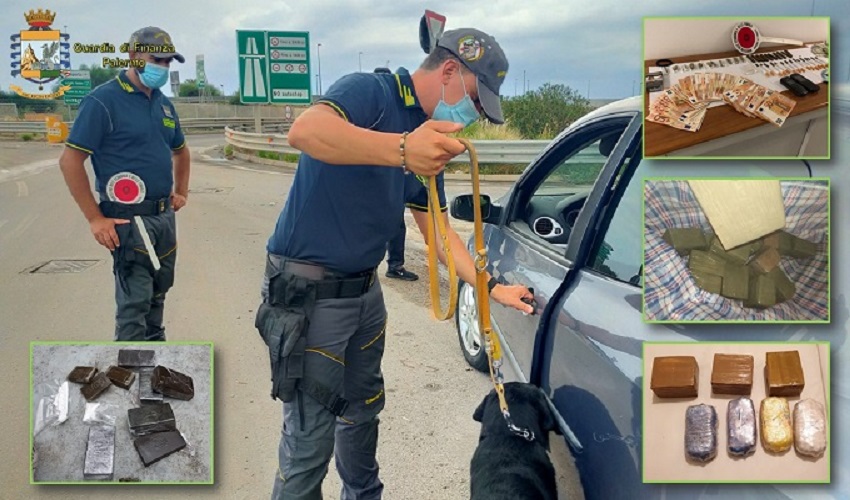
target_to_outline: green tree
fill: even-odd
[[[563,84],[554,84],[546,83],[536,90],[528,92],[524,95],[503,99],[503,108],[506,119],[527,139],[551,139],[571,123],[591,110],[588,100],[583,97],[575,90]]]
[[[179,91],[179,97],[196,97],[200,95],[200,90],[195,79],[187,79],[180,84]],[[206,96],[221,96],[222,94],[220,89],[215,85],[207,81],[204,90]]]
[[[118,68],[110,67],[105,68],[95,65],[88,66],[83,64],[78,68],[81,70],[87,70],[90,72],[92,89],[116,77],[120,71]]]

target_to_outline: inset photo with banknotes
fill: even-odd
[[[829,128],[829,17],[770,18],[644,18],[644,156],[651,158],[830,158]]]
[[[58,343],[32,342],[31,347],[31,484],[96,483],[146,483],[213,484],[213,345],[208,343]]]
[[[830,199],[828,179],[789,179],[646,179],[644,186],[644,321],[651,322],[789,322],[826,323],[830,321]]]
[[[781,482],[830,483],[830,351],[828,342],[722,342],[693,342],[675,343],[645,342],[643,353],[643,482],[648,483]]]

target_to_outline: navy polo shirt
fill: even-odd
[[[66,145],[90,155],[96,179],[96,189],[104,201],[107,183],[112,176],[121,172],[130,172],[140,177],[145,184],[146,190],[145,199],[161,199],[169,196],[172,190],[173,182],[172,152],[185,147],[185,140],[174,105],[157,89],[152,89],[150,99],[127,78],[126,71],[122,71],[116,78],[99,86],[83,99],[69,136]]]
[[[416,175],[408,175],[405,179],[405,205],[412,210],[427,212],[429,204],[429,178],[424,176]],[[444,172],[440,172],[436,177],[436,180],[440,210],[447,211],[446,199],[444,189]]]
[[[386,251],[386,243],[394,236],[403,217],[406,177],[401,168],[367,165],[330,165],[302,153],[290,193],[267,245],[268,252],[291,258],[313,262],[342,273],[353,273],[376,267],[381,261]],[[428,119],[415,95],[412,81],[407,71],[401,68],[397,74],[361,73],[347,75],[333,84],[319,102],[330,106],[345,120],[357,126],[381,132],[400,133],[414,130]]]

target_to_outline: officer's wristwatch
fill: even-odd
[[[487,284],[488,290],[488,292],[492,292],[495,287],[498,283],[498,282],[496,278],[491,276]]]

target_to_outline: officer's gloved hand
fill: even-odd
[[[465,151],[465,146],[455,139],[446,136],[445,134],[457,132],[463,129],[463,125],[453,122],[428,120],[408,135],[405,141],[405,162],[407,169],[416,174],[427,176],[434,176],[444,169],[446,164],[456,156]]]

